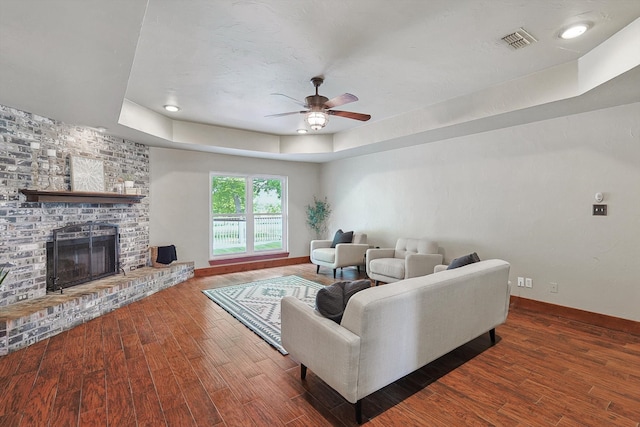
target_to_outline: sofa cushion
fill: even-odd
[[[404,279],[405,275],[405,260],[398,258],[381,258],[371,260],[369,264],[369,268],[372,273],[389,277]]]
[[[438,243],[427,239],[403,238],[399,238],[396,243],[394,257],[399,258],[405,258],[407,254],[413,254],[417,253],[422,254],[438,254]]]
[[[346,305],[348,301],[354,294],[371,286],[370,280],[358,280],[356,281],[343,281],[335,283],[319,290],[316,296],[316,308],[322,315],[340,324]]]
[[[353,239],[353,231],[345,232],[343,232],[341,228],[335,233],[331,246],[331,248],[335,248],[337,244],[344,243],[351,243]]]
[[[478,253],[474,253],[453,259],[447,268],[447,270],[450,270],[480,261],[480,259],[477,254]]]
[[[330,263],[335,263],[336,249],[334,248],[318,248],[313,251],[313,256],[314,260]]]
[[[365,233],[360,233],[354,232],[353,235],[353,240],[350,242],[353,244],[367,244],[367,234]]]

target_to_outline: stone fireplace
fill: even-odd
[[[93,129],[70,125],[12,108],[0,105],[0,263],[9,274],[0,287],[0,309],[46,295],[50,275],[47,271],[47,242],[53,242],[54,231],[72,224],[103,223],[117,225],[119,234],[118,257],[119,267],[128,273],[147,265],[149,241],[149,149],[145,145],[100,133]],[[26,189],[45,191],[50,182],[55,182],[57,190],[70,192],[71,188],[70,156],[78,156],[101,160],[104,168],[105,192],[112,191],[118,178],[127,175],[133,176],[135,187],[140,189],[140,199],[136,201],[107,199],[65,199],[31,201],[20,191]],[[77,269],[67,274],[74,276],[84,274]],[[43,166],[47,167],[48,175],[43,176]],[[81,256],[79,252],[73,255],[76,259]]]
[[[179,263],[163,270],[147,267],[149,259],[149,149],[145,145],[100,133],[94,129],[70,125],[13,108],[0,105],[0,266],[9,274],[0,287],[0,356],[44,339],[165,288],[193,277],[193,262]],[[132,176],[140,194],[134,197],[109,194],[98,197],[31,198],[28,193],[70,193],[70,156],[77,156],[100,160],[104,168],[105,193],[112,191],[119,177]],[[57,268],[51,264],[56,250],[59,258]],[[92,234],[87,234],[87,223],[93,225]],[[107,223],[110,227],[94,226]],[[54,183],[54,192],[50,187]]]

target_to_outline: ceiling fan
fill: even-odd
[[[367,121],[372,117],[368,114],[366,114],[337,110],[333,110],[332,108],[359,100],[354,94],[345,93],[331,99],[318,94],[318,88],[324,81],[323,77],[312,77],[311,82],[315,88],[315,95],[306,96],[304,103],[286,95],[278,93],[272,94],[288,97],[308,110],[298,111],[269,115],[265,117],[277,117],[296,114],[306,114],[306,121],[313,131],[321,129],[327,124],[329,115],[333,115],[346,118],[363,121]]]

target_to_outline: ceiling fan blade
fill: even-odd
[[[338,96],[331,99],[324,103],[324,108],[331,108],[353,102],[358,101],[358,97],[352,94],[348,93],[343,94]]]
[[[263,116],[266,117],[278,117],[296,114],[305,114],[309,111],[296,111],[294,112],[290,112],[275,114]]]
[[[358,113],[345,111],[333,110],[329,110],[325,112],[330,115],[332,115],[363,121],[368,121],[371,117],[371,115],[367,114]]]
[[[307,105],[303,102],[284,94],[280,93],[271,93],[271,95],[276,95],[285,97],[293,101],[297,104],[303,107],[308,108],[308,105]]]

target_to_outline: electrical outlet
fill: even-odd
[[[24,295],[19,295],[17,299],[18,301],[22,301],[27,299],[28,298],[28,294],[22,294]]]
[[[607,216],[607,205],[605,204],[594,204],[593,207],[592,215],[595,216]]]
[[[551,282],[550,285],[550,292],[553,293],[558,293],[558,284],[554,282]]]
[[[524,287],[524,277],[518,277],[517,279],[517,283],[518,287]]]
[[[532,288],[532,279],[530,278],[526,278],[525,281],[525,286],[528,288]]]

